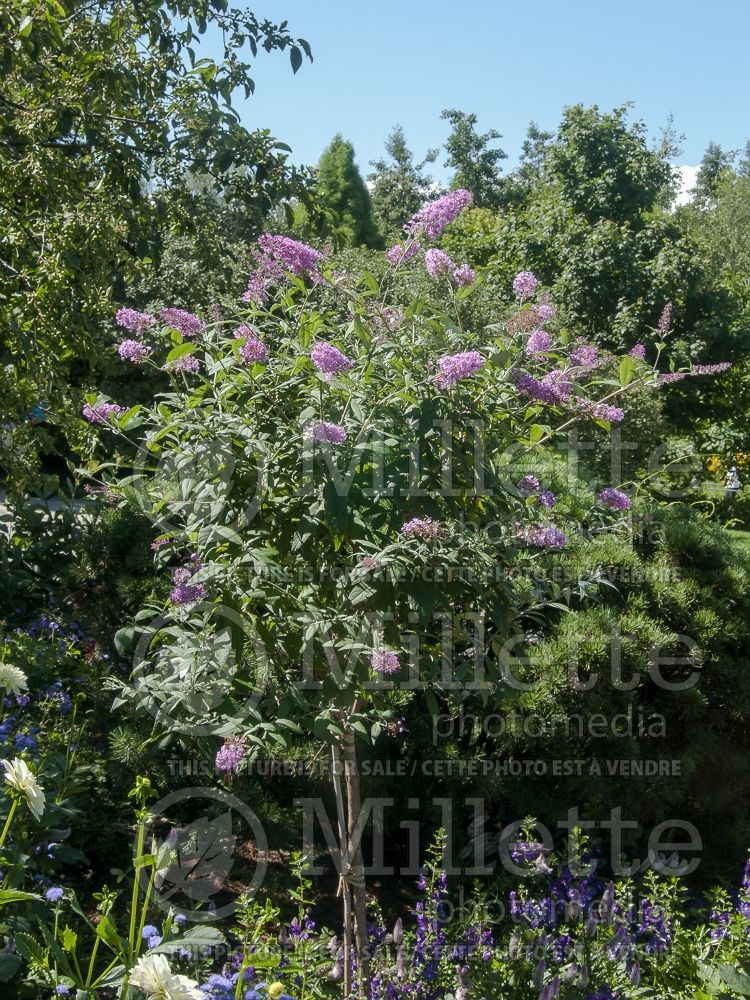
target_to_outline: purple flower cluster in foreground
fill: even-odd
[[[516,274],[512,284],[513,290],[521,302],[527,298],[532,298],[535,293],[537,285],[537,277],[531,272],[527,271],[523,271]]]
[[[567,540],[566,535],[554,525],[538,525],[520,529],[518,535],[520,540],[534,547],[540,548],[561,549],[565,547]]]
[[[556,310],[552,304],[548,302],[541,302],[535,306],[533,311],[537,322],[541,325],[551,320],[555,316]]]
[[[398,243],[386,251],[386,257],[391,264],[395,265],[399,265],[408,261],[418,253],[421,247],[420,241],[416,239],[408,243],[406,247]]]
[[[540,486],[540,482],[538,478],[532,475],[526,475],[519,481],[518,486],[519,490],[526,493],[532,493],[539,489]]]
[[[485,361],[481,354],[475,350],[442,357],[438,363],[440,371],[435,380],[441,388],[445,388],[464,378],[471,376],[483,368]]]
[[[311,359],[316,367],[323,375],[326,380],[330,380],[335,374],[351,369],[355,363],[333,345],[320,341],[311,350]]]
[[[313,442],[318,443],[342,444],[347,438],[347,432],[344,427],[328,421],[319,421],[312,424],[308,430],[308,435]]]
[[[528,355],[545,352],[550,349],[552,341],[550,336],[546,331],[539,329],[531,331],[523,351]]]
[[[671,302],[668,302],[664,307],[657,325],[657,332],[664,336],[666,336],[670,331],[672,326],[673,306]]]
[[[463,210],[470,205],[473,200],[472,194],[464,189],[458,189],[447,194],[426,205],[416,213],[405,227],[406,233],[415,234],[423,231],[429,239],[438,239],[449,224],[454,221]]]
[[[263,254],[277,261],[287,270],[297,275],[314,270],[323,259],[323,254],[308,245],[285,236],[266,233],[259,237],[258,244]]]
[[[104,424],[110,422],[111,418],[126,412],[126,408],[113,403],[102,402],[92,406],[87,403],[83,406],[82,413],[83,417],[92,424]]]
[[[595,346],[586,344],[580,344],[570,353],[570,360],[573,365],[580,367],[593,367],[599,363],[599,351]]]
[[[566,375],[560,370],[554,370],[539,380],[522,371],[516,378],[516,385],[519,391],[535,400],[553,405],[559,404],[567,401],[571,390],[571,384]]]
[[[146,359],[151,354],[151,348],[139,341],[134,339],[126,339],[119,344],[117,349],[120,358],[137,364]]]
[[[646,349],[644,343],[638,343],[628,352],[629,356],[634,358],[638,360],[645,360],[646,353]]]
[[[190,582],[196,569],[184,567],[173,571],[172,576],[173,587],[170,591],[170,600],[176,605],[192,605],[204,599],[208,592],[203,584]]]
[[[401,534],[408,537],[417,537],[425,539],[429,539],[437,537],[444,533],[444,529],[441,523],[429,518],[414,518],[402,525]]]
[[[435,281],[445,277],[455,287],[471,284],[476,280],[476,274],[467,264],[457,265],[446,253],[439,249],[433,248],[427,251],[425,255],[425,267],[430,277]]]
[[[151,314],[135,310],[127,307],[123,307],[118,310],[115,317],[117,324],[137,336],[140,337],[145,329],[155,324],[156,320]]]
[[[632,508],[632,501],[628,495],[624,492],[611,487],[607,487],[598,494],[599,501],[606,507],[611,510],[626,510]]]
[[[373,651],[370,657],[370,663],[375,671],[382,674],[392,674],[397,673],[400,669],[400,661],[398,655],[390,650],[380,649]]]
[[[203,332],[204,328],[204,323],[195,315],[187,311],[177,308],[165,308],[161,310],[161,320],[168,326],[180,332],[183,336],[188,337],[194,336]]]
[[[308,245],[285,236],[265,233],[258,240],[258,247],[252,252],[257,265],[248,280],[247,289],[243,297],[244,301],[264,303],[268,299],[270,286],[282,280],[288,272],[298,275],[305,273],[318,274],[318,265],[323,259],[323,254]]]
[[[611,423],[619,423],[624,419],[625,411],[619,407],[611,406],[605,403],[596,403],[579,397],[575,401],[576,408],[583,413],[598,419],[609,421]]]
[[[234,740],[228,740],[222,746],[216,754],[215,763],[216,770],[223,772],[236,772],[246,755],[246,750],[244,746],[240,741]]]
[[[696,375],[717,374],[726,371],[733,366],[729,362],[723,362],[715,364],[694,365],[689,374]]]
[[[188,354],[180,357],[170,363],[169,367],[172,372],[197,372],[200,368],[200,363],[199,359],[192,355]]]
[[[245,325],[242,325],[234,331],[234,338],[244,341],[239,348],[239,354],[243,364],[262,363],[266,363],[268,356],[268,350],[265,344],[260,340],[256,331],[252,328]]]

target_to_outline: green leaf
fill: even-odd
[[[750,977],[727,963],[719,966],[719,972],[722,979],[727,985],[731,989],[742,996],[750,996]]]
[[[6,952],[0,952],[0,982],[5,983],[9,982],[16,974],[21,966],[21,960],[18,955]]]
[[[193,927],[178,939],[162,943],[147,953],[174,952],[176,946],[190,950],[210,949],[227,943],[223,934],[215,928],[209,927]]]
[[[534,443],[542,439],[547,431],[547,430],[544,426],[537,424],[533,424],[529,430],[529,441]]]
[[[182,357],[192,354],[196,349],[196,345],[189,343],[183,343],[172,349],[168,354],[166,358],[166,363],[169,364]]]
[[[23,38],[28,37],[32,30],[34,21],[32,15],[26,15],[21,22],[18,29],[18,35]]]
[[[633,359],[628,356],[624,356],[620,362],[619,371],[620,384],[624,387],[630,384],[634,376],[635,370],[635,365]]]
[[[65,951],[71,953],[75,951],[77,944],[78,935],[73,929],[66,925],[63,930],[62,935],[62,946]]]
[[[20,901],[37,900],[41,897],[35,894],[16,890],[2,889],[0,892],[0,907],[7,904]]]
[[[114,953],[124,957],[125,952],[124,947],[124,943],[120,938],[113,920],[106,914],[96,926],[96,934]]]
[[[34,938],[25,933],[18,932],[14,934],[14,940],[17,952],[28,961],[40,964],[44,963],[44,949]]]
[[[114,639],[116,650],[121,656],[126,654],[132,645],[133,640],[135,636],[135,627],[130,625],[118,630],[115,634]]]
[[[303,58],[301,50],[296,46],[292,46],[290,50],[290,60],[293,71],[296,74],[302,64]]]

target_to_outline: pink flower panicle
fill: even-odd
[[[579,397],[575,401],[576,408],[583,413],[598,419],[605,420],[611,423],[619,423],[624,419],[625,411],[619,407],[611,406],[605,403],[596,403]]]
[[[83,406],[82,413],[83,417],[92,424],[102,424],[109,423],[113,417],[116,417],[125,412],[127,408],[114,403],[102,402],[94,405],[93,407],[87,403]]]
[[[637,343],[628,353],[628,355],[633,358],[639,360],[645,360],[646,352],[646,346],[642,343]]]
[[[540,482],[538,478],[532,475],[526,475],[519,481],[518,486],[519,490],[526,493],[531,493],[539,489],[540,486]]]
[[[670,372],[672,373],[658,374],[656,380],[657,384],[661,385],[672,384],[682,381],[687,377],[688,372]]]
[[[671,302],[667,302],[664,307],[657,325],[657,332],[664,338],[670,331],[672,327],[673,310],[673,306]]]
[[[437,364],[441,371],[436,377],[436,381],[441,388],[445,388],[464,378],[471,376],[483,368],[485,361],[481,354],[475,350],[442,357]]]
[[[539,380],[523,372],[516,377],[516,384],[518,391],[538,401],[552,405],[556,405],[567,401],[571,390],[571,384],[563,372],[559,370],[554,370]]]
[[[545,352],[550,349],[552,341],[550,335],[544,330],[538,329],[531,332],[524,348],[524,352],[528,355]]]
[[[141,341],[133,339],[126,339],[119,344],[117,349],[120,358],[135,364],[139,363],[148,358],[151,352],[151,348],[142,343]]]
[[[518,536],[521,541],[534,547],[538,548],[561,549],[565,547],[567,540],[566,536],[560,529],[553,525],[538,525],[525,528],[518,530]]]
[[[476,273],[467,263],[463,263],[455,269],[452,278],[453,284],[459,287],[475,284],[476,279]]]
[[[172,372],[197,372],[200,368],[200,362],[198,358],[192,355],[188,354],[176,359],[170,363],[169,368]]]
[[[621,408],[602,403],[598,403],[593,406],[592,413],[595,418],[607,421],[611,423],[620,423],[624,419],[625,411]]]
[[[690,375],[698,375],[717,374],[728,370],[733,365],[729,362],[720,362],[722,363],[703,365],[694,365],[691,370]]]
[[[444,277],[453,285],[457,287],[464,285],[472,284],[476,279],[476,274],[466,263],[458,267],[448,255],[438,248],[430,248],[425,255],[425,267],[430,277],[434,280],[439,280]]]
[[[597,365],[599,361],[599,351],[595,346],[581,343],[570,353],[570,360],[573,365],[580,367],[585,367],[589,368]]]
[[[317,268],[324,255],[308,245],[285,236],[265,233],[258,240],[258,247],[252,251],[257,265],[248,280],[247,289],[243,296],[243,301],[264,303],[268,300],[270,286],[283,280],[288,271],[298,276],[306,272],[314,279],[322,278]]]
[[[548,302],[541,302],[534,307],[533,312],[537,322],[540,326],[551,320],[555,316],[556,310],[552,304]]]
[[[537,277],[531,272],[527,271],[523,271],[516,274],[512,284],[513,289],[520,302],[527,298],[532,298],[535,292],[537,285]]]
[[[116,312],[116,320],[117,324],[132,333],[138,337],[142,336],[144,330],[148,327],[152,326],[156,321],[154,317],[148,313],[138,311],[128,307],[123,307]]]
[[[431,539],[440,536],[444,533],[444,528],[440,521],[435,521],[431,518],[415,518],[403,524],[401,530],[401,534],[407,537],[416,537],[426,539]]]
[[[208,592],[203,584],[190,582],[196,570],[195,568],[182,567],[173,571],[172,576],[173,587],[170,591],[170,599],[174,604],[183,605],[192,605],[204,599]]]
[[[246,749],[240,740],[227,740],[217,752],[215,760],[215,767],[217,771],[234,773],[237,772],[246,755]]]
[[[247,288],[242,298],[246,302],[264,303],[269,299],[269,287],[284,278],[285,274],[284,270],[280,264],[274,260],[257,255],[258,264],[254,271],[249,276]]]
[[[632,506],[632,501],[627,494],[619,490],[609,487],[607,487],[598,494],[599,501],[606,507],[611,510],[629,510]]]
[[[272,259],[279,263],[284,269],[298,275],[306,271],[315,271],[323,258],[323,254],[308,245],[285,236],[266,233],[259,237],[257,242],[264,256]]]
[[[449,224],[455,220],[462,211],[472,203],[473,197],[471,193],[464,189],[457,189],[427,204],[414,215],[404,228],[408,234],[416,234],[423,231],[429,239],[438,239]]]
[[[252,328],[245,325],[242,325],[234,331],[234,338],[244,341],[239,348],[239,356],[244,364],[261,363],[266,363],[268,356],[268,350],[266,346],[259,338],[256,331]]]
[[[396,674],[401,668],[400,660],[397,654],[390,650],[380,649],[372,652],[370,659],[370,663],[375,671],[382,674]]]
[[[351,369],[355,363],[333,345],[320,340],[313,348],[311,352],[311,359],[316,367],[323,375],[326,380],[330,380],[335,374]]]
[[[390,263],[397,266],[408,261],[418,253],[420,249],[420,241],[416,238],[405,247],[400,244],[395,245],[386,251],[386,257]]]
[[[340,444],[347,440],[347,432],[344,427],[328,421],[320,421],[312,424],[307,431],[309,438],[316,443],[321,443]]]
[[[178,308],[163,308],[160,314],[162,321],[168,326],[179,331],[183,336],[188,337],[194,336],[203,332],[204,328],[204,323],[194,314]]]

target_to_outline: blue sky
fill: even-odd
[[[286,54],[261,55],[255,66],[256,95],[237,105],[247,126],[265,127],[293,147],[294,162],[314,163],[337,130],[354,144],[360,169],[366,174],[369,161],[381,155],[384,138],[395,123],[403,125],[410,146],[418,156],[443,142],[448,131],[439,114],[446,106],[478,113],[480,129],[498,128],[510,167],[516,160],[530,119],[552,131],[564,105],[582,102],[608,109],[629,99],[655,135],[672,113],[676,130],[686,135],[678,163],[696,165],[710,139],[727,148],[740,148],[750,136],[748,53],[750,34],[750,0],[537,0],[534,4],[496,0],[376,0],[254,0],[250,5],[259,16],[288,21],[292,33],[310,41],[315,59],[293,76]],[[433,173],[442,178],[446,174],[438,164]]]

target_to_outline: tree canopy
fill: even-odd
[[[193,232],[206,214],[194,211],[199,198],[192,179],[204,177],[216,196],[240,206],[253,237],[272,208],[290,197],[307,198],[307,175],[288,164],[288,149],[265,131],[244,128],[232,102],[235,91],[250,95],[255,85],[250,62],[260,50],[288,52],[294,72],[311,53],[306,41],[292,37],[284,23],[277,25],[220,0],[0,0],[0,66],[4,75],[0,95],[0,321],[3,327],[2,360],[16,364],[15,386],[20,392],[3,418],[12,421],[36,399],[53,399],[62,413],[71,387],[84,384],[97,359],[97,338],[115,283],[128,278],[143,259],[157,260],[167,232]],[[224,48],[218,60],[205,57],[200,44],[209,29],[220,32]]]

